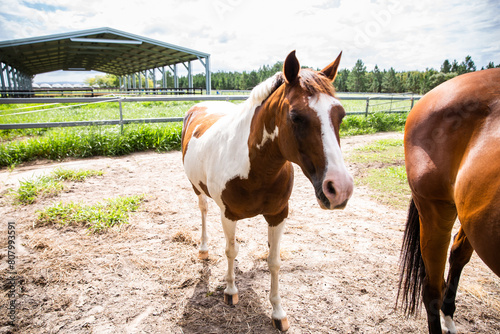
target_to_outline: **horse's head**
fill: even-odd
[[[301,68],[293,50],[285,60],[283,71],[285,81],[281,112],[278,138],[280,149],[286,159],[299,165],[314,187],[318,202],[323,209],[343,209],[346,205],[353,192],[353,180],[345,166],[340,148],[339,127],[346,111],[335,97],[332,83],[336,75],[341,56],[340,53],[336,60],[319,72]]]

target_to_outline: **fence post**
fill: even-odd
[[[366,104],[365,117],[367,117],[369,112],[369,103],[370,97],[367,97],[366,100]]]
[[[120,122],[121,131],[121,135],[123,135],[123,120],[122,103],[122,98],[120,97],[118,101],[119,103]]]
[[[414,98],[412,95],[411,101],[410,112],[413,107],[414,105]]]

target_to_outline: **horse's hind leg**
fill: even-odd
[[[429,332],[432,334],[441,334],[440,312],[443,299],[443,292],[445,287],[444,274],[449,243],[451,236],[451,231],[457,215],[455,205],[445,201],[418,200],[414,197],[415,202],[417,205],[420,217],[420,224],[421,228],[420,235],[421,254],[425,267],[425,277],[422,288],[422,297],[427,313]]]
[[[206,220],[208,208],[208,205],[207,196],[203,194],[199,194],[201,195],[198,195],[199,207],[201,212],[202,226],[201,235],[201,239],[199,251],[199,258],[203,260],[209,259],[208,258],[208,247],[207,243],[208,241],[208,237],[206,225]]]
[[[455,235],[449,258],[450,267],[447,280],[447,287],[445,292],[441,309],[444,315],[444,318],[442,323],[443,329],[452,334],[457,333],[453,320],[453,316],[456,308],[455,303],[456,294],[458,287],[460,276],[463,268],[469,261],[473,253],[473,249],[466,236],[462,228],[461,227],[457,234]]]
[[[225,251],[228,263],[228,268],[226,276],[226,288],[224,291],[224,300],[226,304],[230,305],[234,305],[238,303],[238,290],[235,284],[234,261],[238,253],[239,247],[236,241],[235,233],[236,229],[236,221],[229,220],[222,214],[222,220],[223,228],[225,235],[226,243],[226,247]]]

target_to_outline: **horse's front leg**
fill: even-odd
[[[239,247],[236,241],[235,233],[236,229],[236,221],[228,220],[222,213],[222,218],[221,218],[225,235],[226,243],[226,247],[225,251],[228,263],[228,267],[226,277],[226,288],[224,291],[224,300],[226,304],[230,305],[234,305],[238,303],[238,290],[235,284],[234,261],[238,253]]]
[[[288,330],[289,326],[288,320],[286,314],[281,305],[281,299],[279,293],[279,279],[278,275],[281,264],[280,251],[280,241],[283,234],[285,223],[285,220],[275,226],[268,226],[268,237],[269,249],[268,264],[271,275],[271,286],[269,298],[273,308],[272,317],[273,325],[278,329],[282,331]]]
[[[202,223],[202,227],[201,240],[199,250],[199,258],[203,260],[207,260],[209,255],[208,254],[208,246],[207,244],[208,240],[208,236],[206,222],[208,207],[207,196],[203,194],[201,194],[197,196],[199,201],[199,206],[201,213]]]

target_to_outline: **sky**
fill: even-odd
[[[352,68],[357,59],[362,59],[369,72],[376,65],[382,69],[394,68],[398,71],[439,69],[445,59],[463,61],[468,54],[479,69],[492,61],[497,65],[500,61],[500,0],[409,0],[282,0],[207,0],[68,0],[0,0],[0,41],[34,37],[97,28],[108,27],[211,54],[211,71],[250,71],[284,60],[290,51],[295,50],[301,65],[317,68],[322,68],[334,60],[339,52],[343,52],[340,68]],[[80,81],[99,72],[67,72],[59,71],[35,76],[35,82]],[[202,72],[201,64],[194,63],[194,70]]]

